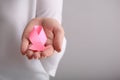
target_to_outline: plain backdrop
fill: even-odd
[[[120,80],[120,0],[64,0],[63,15],[63,25],[65,30],[65,34],[68,42],[67,43],[66,53],[65,54],[61,61],[55,78],[51,78],[51,80]]]

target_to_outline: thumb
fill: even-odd
[[[64,36],[64,31],[62,27],[56,27],[58,28],[53,31],[54,32],[54,36],[53,45],[55,50],[59,52],[61,51],[62,47],[63,40]]]

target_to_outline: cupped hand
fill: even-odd
[[[29,22],[25,28],[22,36],[21,45],[21,52],[22,54],[27,56],[29,60],[30,59],[34,59],[32,58],[36,59],[45,58],[50,56],[53,55],[55,50],[58,52],[62,51],[61,50],[64,36],[64,31],[62,27],[57,20],[50,18],[37,18],[33,19]],[[29,38],[29,34],[32,30],[35,25],[39,25],[43,26],[43,28],[46,34],[47,38],[47,42],[45,43],[45,47],[46,47],[44,51],[34,51],[29,49],[30,43],[28,36]]]

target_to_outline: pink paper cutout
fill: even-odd
[[[41,26],[35,25],[37,26],[34,26],[32,31],[31,31],[29,35],[29,39],[31,43],[30,47],[28,48],[35,51],[43,51],[45,48],[45,46],[44,46],[47,40],[47,39],[46,35],[42,26]]]

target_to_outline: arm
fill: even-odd
[[[56,19],[61,25],[62,18],[62,14],[63,0],[48,0],[50,1],[46,0],[38,0],[37,5],[37,13],[36,17],[47,17]],[[63,40],[61,53],[60,51],[59,53],[55,51],[53,55],[47,58],[43,59],[41,59],[41,62],[44,68],[49,75],[54,76],[55,76],[56,71],[59,63],[61,59],[64,54],[66,46],[66,39],[64,38]]]
[[[64,37],[64,31],[61,25],[62,9],[62,0],[49,0],[51,1],[45,0],[36,0],[38,1],[37,3],[36,18],[30,21],[24,30],[22,38],[21,49],[22,54],[27,56],[30,59],[34,58],[36,59],[40,59],[41,62],[44,68],[49,75],[54,76],[55,76],[55,75],[59,62],[61,59],[64,53],[66,44],[66,41]],[[46,43],[47,44],[46,47],[49,46],[51,46],[42,52],[35,52],[28,49],[28,48],[30,44],[28,43],[30,43],[28,39],[29,34],[31,30],[32,30],[34,25],[42,25],[44,29],[48,39]],[[47,56],[47,58],[41,58],[44,57]]]
[[[46,0],[37,0],[37,4],[36,17],[41,17],[39,18],[43,17],[47,17],[56,19],[61,25],[62,15],[62,10],[63,4],[63,0],[48,0],[50,1]]]

